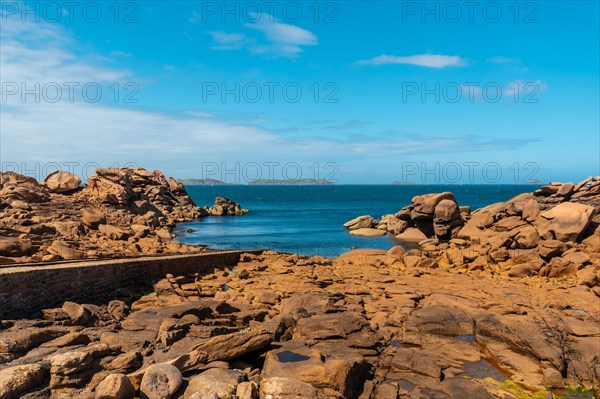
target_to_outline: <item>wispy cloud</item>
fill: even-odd
[[[370,124],[370,122],[353,119],[347,121],[340,124],[325,126],[324,129],[331,130],[340,131],[353,130],[362,128]]]
[[[210,48],[214,50],[234,50],[247,49],[251,54],[260,55],[273,58],[285,58],[294,59],[298,58],[306,46],[314,46],[318,44],[318,39],[316,35],[309,31],[294,25],[283,23],[279,21],[274,17],[264,13],[260,15],[249,15],[255,22],[244,24],[244,27],[261,32],[264,37],[263,41],[245,34],[220,31],[212,31],[208,32],[211,36],[213,40],[213,44]]]
[[[518,63],[522,62],[519,59],[506,57],[502,56],[495,56],[497,57],[492,57],[487,59],[486,61],[490,63],[499,64],[503,64]]]
[[[385,55],[378,56],[370,59],[358,61],[357,65],[370,65],[375,66],[391,64],[402,64],[419,66],[432,68],[458,67],[467,65],[467,61],[456,55],[452,56],[437,54],[420,54],[418,55],[403,56]]]
[[[248,45],[251,45],[255,43],[254,39],[249,38],[242,34],[238,33],[231,33],[220,31],[209,31],[214,43],[210,48],[214,50],[221,50],[225,51],[230,50],[238,50]]]

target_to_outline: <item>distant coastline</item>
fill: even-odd
[[[227,183],[220,180],[212,179],[180,179],[180,182],[184,184],[185,185],[211,185],[209,186],[216,185],[232,185],[229,183]]]
[[[328,180],[324,179],[301,179],[297,180],[289,179],[285,180],[269,179],[259,179],[248,182],[248,185],[333,185],[334,183]]]

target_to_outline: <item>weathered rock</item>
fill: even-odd
[[[23,239],[8,237],[0,237],[0,256],[16,257],[25,256],[29,254],[33,251],[32,241],[28,239]]]
[[[227,361],[263,348],[269,345],[272,341],[271,336],[266,333],[254,331],[242,331],[236,333],[216,336],[196,345],[191,348],[191,350],[202,351],[208,353],[208,362],[220,360]]]
[[[419,230],[420,229],[412,228],[408,228],[402,233],[396,236],[396,239],[401,242],[412,243],[417,243],[427,238],[428,237]]]
[[[426,218],[432,219],[434,215],[435,207],[443,200],[449,200],[453,202],[456,202],[453,194],[449,192],[445,192],[438,194],[428,194],[417,196],[412,199],[414,206],[411,212],[411,219],[416,220]]]
[[[565,197],[569,196],[573,193],[574,189],[574,184],[569,182],[570,183],[566,183],[562,184],[556,193],[557,196]]]
[[[129,378],[123,374],[110,374],[96,387],[94,399],[133,399],[136,393],[135,389]]]
[[[193,394],[204,391],[215,391],[220,399],[232,399],[236,393],[238,385],[243,381],[246,380],[246,374],[240,371],[218,368],[211,368],[191,378],[184,394],[184,398],[190,398]]]
[[[515,237],[515,241],[517,245],[517,248],[527,249],[536,248],[540,239],[539,235],[535,227],[529,225],[522,228],[520,228],[518,233]]]
[[[179,388],[182,382],[182,374],[176,367],[165,363],[151,365],[146,371],[143,376],[140,387],[140,392],[146,399],[169,399]]]
[[[334,344],[320,344],[310,349],[301,342],[290,341],[283,344],[281,348],[268,352],[266,356],[262,374],[263,379],[267,381],[273,378],[293,378],[321,389],[328,389],[334,391],[341,397],[353,398],[357,396],[364,381],[367,368],[365,359],[356,350]]]
[[[77,176],[71,173],[63,171],[56,171],[56,172],[49,174],[44,180],[48,188],[51,192],[58,193],[66,193],[78,189],[81,183],[81,179]]]
[[[26,364],[5,368],[0,371],[0,399],[17,399],[21,397],[21,394],[39,387],[44,383],[48,376],[48,370],[47,366],[40,364]]]
[[[248,212],[248,209],[243,208],[238,204],[234,201],[228,198],[221,197],[217,197],[213,206],[208,209],[208,213],[213,216],[239,216],[244,214]]]
[[[266,399],[317,399],[318,392],[316,388],[307,383],[299,381],[295,378],[290,378],[274,377],[262,380],[260,390],[261,398]]]
[[[344,222],[344,227],[349,230],[353,230],[367,228],[371,228],[375,227],[379,222],[370,215],[364,215],[355,218],[345,223]]]
[[[74,324],[83,325],[89,324],[93,320],[92,314],[90,311],[79,304],[72,302],[67,301],[63,303],[62,309],[68,316]]]
[[[65,242],[60,240],[56,240],[52,242],[51,246],[47,248],[48,253],[55,255],[63,259],[68,260],[75,260],[84,258],[85,254],[84,252],[73,247]]]
[[[359,229],[350,230],[350,234],[360,236],[370,237],[383,236],[387,234],[385,230],[382,230],[374,228],[357,228]]]
[[[540,207],[538,202],[534,199],[530,199],[524,204],[522,212],[522,218],[527,222],[533,222],[538,216],[540,211]]]
[[[294,334],[294,339],[318,339],[345,338],[351,333],[360,330],[368,324],[364,317],[356,313],[350,312],[341,312],[339,313],[334,313],[321,315],[317,315],[307,318],[300,319],[297,324]]]
[[[132,232],[112,225],[104,224],[100,224],[98,227],[99,231],[110,239],[115,240],[127,240],[132,234]]]
[[[98,229],[99,225],[106,223],[106,219],[104,214],[100,210],[92,208],[86,208],[82,210],[82,223],[92,229]]]
[[[554,239],[565,242],[568,241],[577,241],[589,224],[594,212],[594,208],[588,205],[566,202],[558,205],[547,211],[541,213],[534,223],[540,235],[544,239]]]

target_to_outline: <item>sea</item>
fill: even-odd
[[[414,196],[428,193],[453,192],[459,205],[468,205],[473,210],[498,202],[507,200],[519,194],[536,190],[539,186],[530,184],[524,185],[506,185],[213,185],[189,185],[185,188],[198,206],[212,205],[217,196],[230,198],[251,211],[243,216],[208,217],[195,221],[178,225],[176,231],[179,241],[188,244],[201,244],[216,250],[243,249],[260,249],[314,256],[333,257],[352,249],[363,248],[388,249],[398,244],[393,236],[373,237],[351,236],[343,226],[345,222],[361,215],[370,215],[378,219],[385,214],[395,213],[404,206],[409,205]]]

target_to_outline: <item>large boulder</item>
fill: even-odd
[[[427,236],[417,228],[408,228],[402,233],[396,236],[396,240],[400,242],[411,243],[417,243],[427,238]]]
[[[184,394],[184,398],[188,398],[196,393],[200,392],[215,391],[220,399],[232,399],[236,393],[238,385],[246,379],[246,374],[240,371],[220,368],[211,368],[198,375],[191,378]]]
[[[463,222],[458,204],[454,200],[446,199],[442,199],[436,206],[434,212],[433,227],[436,236],[441,238],[443,237],[448,238],[453,232],[458,230],[463,224]]]
[[[146,371],[143,376],[140,387],[140,391],[143,397],[149,399],[169,399],[178,390],[183,380],[182,375],[178,368],[172,365],[165,363],[151,365]]]
[[[49,174],[44,180],[48,188],[51,192],[58,193],[66,193],[78,189],[81,183],[81,179],[77,176],[71,173],[63,171],[56,171],[56,172]]]
[[[534,223],[541,238],[546,239],[554,239],[565,242],[569,241],[576,242],[581,236],[588,226],[594,214],[594,207],[578,203],[566,202],[558,205],[547,211],[541,213]]]
[[[354,398],[358,396],[366,376],[367,366],[365,359],[357,350],[346,347],[340,343],[321,343],[310,348],[301,341],[287,341],[279,348],[271,351],[266,354],[262,375],[263,381],[268,381],[274,378],[294,379],[321,389],[336,392],[335,397]],[[290,397],[288,396],[272,396],[276,397]]]
[[[444,192],[437,194],[427,194],[413,197],[412,202],[414,205],[411,212],[411,217],[413,220],[426,219],[431,219],[433,218],[436,206],[443,200],[450,200],[456,202],[454,195],[450,192]]]

